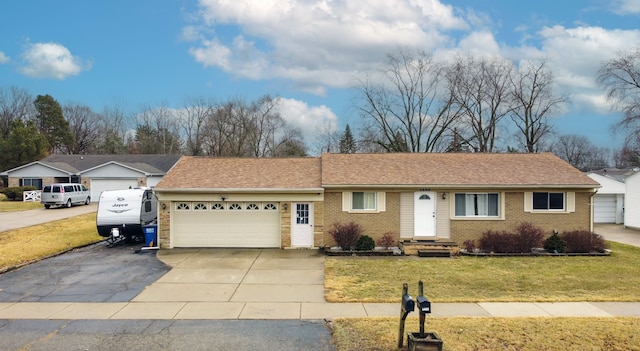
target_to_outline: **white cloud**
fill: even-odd
[[[636,0],[614,0],[612,3],[612,11],[617,14],[621,15],[640,14],[640,1]]]
[[[601,98],[602,90],[597,84],[595,80],[601,64],[615,57],[620,53],[629,49],[629,43],[640,42],[640,30],[609,30],[599,27],[585,27],[567,28],[560,26],[544,27],[539,33],[543,40],[542,45],[537,55],[548,59],[556,81],[563,90],[572,94],[571,99],[574,103],[574,107],[583,110],[597,112],[607,111],[610,107],[605,99]]]
[[[8,63],[10,60],[10,58],[3,53],[5,52],[0,51],[0,64]]]
[[[324,125],[328,124],[337,125],[337,117],[326,105],[316,106],[310,106],[305,102],[299,100],[286,98],[280,98],[279,112],[289,125],[302,129],[304,140],[309,141],[314,140],[315,133]]]
[[[189,26],[183,30],[183,38],[202,38],[189,51],[196,61],[206,66],[216,67],[240,77],[252,79],[268,79],[281,78],[294,81],[305,91],[323,94],[327,87],[348,87],[353,79],[353,73],[378,64],[390,52],[400,47],[414,47],[429,51],[436,48],[449,45],[454,41],[442,32],[468,30],[469,24],[456,14],[452,6],[443,4],[437,0],[374,0],[365,2],[313,0],[288,1],[272,0],[255,1],[249,0],[228,1],[210,0],[200,0],[202,26]],[[211,28],[219,25],[232,25],[240,28],[240,33],[230,42],[205,32],[205,28]]]
[[[81,71],[89,69],[92,64],[83,62],[83,60],[73,55],[67,48],[60,44],[49,42],[51,43],[40,43],[28,44],[22,55],[25,64],[19,70],[26,75],[37,78],[53,78],[62,80],[70,76],[78,75]]]

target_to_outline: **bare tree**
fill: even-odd
[[[522,65],[515,75],[512,82],[513,96],[515,103],[512,115],[512,119],[519,133],[522,146],[529,152],[538,152],[542,139],[551,133],[552,128],[547,119],[568,99],[566,97],[559,95],[554,92],[552,72],[546,66],[546,62],[543,60],[536,62],[528,62]]]
[[[75,103],[70,103],[63,106],[63,115],[68,122],[72,133],[74,137],[74,142],[66,146],[68,154],[89,154],[95,152],[100,140],[105,136],[101,134],[100,126],[101,120],[100,116],[92,111],[88,106]]]
[[[640,131],[640,47],[632,51],[620,53],[619,56],[602,64],[598,72],[597,82],[606,89],[608,100],[614,103],[614,107],[623,113],[623,119],[617,123],[617,128],[628,130],[627,137],[632,143],[634,139],[638,139]]]
[[[379,75],[360,80],[359,95],[360,101],[357,105],[364,123],[365,134],[377,139],[364,141],[376,143],[388,152],[430,152],[434,150],[440,138],[450,129],[459,116],[451,107],[453,101],[446,86],[446,76],[440,65],[434,62],[433,57],[423,52],[412,53],[406,50],[402,50],[395,54],[389,55],[388,63]]]
[[[148,108],[138,115],[138,123],[136,130],[135,141],[130,146],[130,153],[155,154],[179,154],[181,151],[181,143],[179,129],[178,119],[175,112],[162,105],[154,108]]]
[[[11,125],[13,121],[19,120],[26,121],[32,119],[35,114],[32,95],[25,90],[14,86],[7,89],[0,88],[0,138],[7,139],[11,131]]]
[[[184,109],[181,112],[180,118],[181,126],[185,136],[185,150],[187,154],[195,156],[203,155],[204,151],[205,135],[206,122],[213,112],[215,108],[215,104],[210,99],[199,97],[197,98],[190,98],[186,100]]]
[[[126,114],[121,106],[117,105],[105,106],[102,113],[100,115],[100,125],[99,129],[102,135],[102,142],[97,145],[97,152],[100,154],[123,154],[127,152],[125,143],[127,134],[127,128],[126,121],[131,119]]]
[[[339,148],[339,144],[340,134],[335,124],[335,123],[325,120],[321,125],[316,127],[314,143],[312,147],[312,151],[316,154],[320,154],[324,152],[338,152]]]
[[[281,116],[277,109],[280,101],[278,97],[273,98],[267,94],[257,101],[251,104],[250,110],[249,139],[253,157],[266,157],[273,156],[275,152],[276,142],[276,138],[278,135],[278,131],[286,126],[286,122]]]
[[[587,137],[578,135],[560,135],[551,146],[552,152],[573,166],[581,170],[587,170],[591,168],[593,159],[597,152],[596,147],[591,143]]]
[[[510,81],[511,83],[512,65],[509,61],[498,58],[483,57],[479,59],[472,57],[460,58],[449,68],[451,76],[456,78],[451,79],[453,96],[455,103],[462,110],[464,122],[473,134],[465,140],[478,152],[493,152],[499,127],[504,117],[511,113],[513,108]]]

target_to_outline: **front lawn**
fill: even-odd
[[[0,212],[21,211],[25,210],[38,209],[44,206],[39,202],[33,202],[13,201],[9,201],[4,194],[0,194]]]
[[[617,318],[427,318],[424,331],[435,331],[442,340],[444,351],[510,350],[527,351],[554,350],[572,351],[595,350],[640,350],[640,318],[615,317]],[[399,318],[336,319],[333,338],[337,350],[342,351],[377,350],[397,350]],[[405,332],[419,332],[418,319],[414,316],[407,319]],[[403,343],[406,350],[407,341],[405,334]]]
[[[37,260],[77,247],[100,241],[104,239],[98,235],[96,227],[96,212],[34,226],[2,232],[0,232],[0,273],[8,268]]]
[[[411,296],[417,295],[418,281],[424,281],[425,295],[434,302],[543,301],[640,301],[640,276],[637,272],[640,265],[640,248],[614,242],[610,242],[611,255],[607,257],[458,257],[450,259],[438,259],[411,257],[391,258],[367,257],[349,257],[327,258],[325,262],[325,296],[328,302],[399,302],[403,283],[408,282]]]

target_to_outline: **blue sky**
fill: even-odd
[[[547,57],[559,90],[569,95],[571,102],[563,113],[552,119],[558,133],[586,135],[598,146],[618,146],[622,138],[609,134],[609,128],[620,116],[612,112],[595,80],[598,65],[621,52],[640,47],[640,0],[549,0],[527,1],[499,0],[378,0],[358,1],[336,0],[162,0],[64,0],[13,0],[0,3],[0,87],[18,86],[34,94],[50,94],[61,103],[75,102],[85,104],[100,112],[104,106],[119,105],[133,113],[146,107],[162,105],[180,109],[189,97],[212,97],[220,101],[235,97],[253,100],[265,94],[282,96],[281,113],[290,123],[303,129],[308,143],[320,125],[334,125],[341,131],[346,122],[357,128],[359,121],[351,107],[354,78],[362,72],[380,67],[388,53],[400,47],[422,49],[446,60],[458,53],[501,56],[516,62],[537,57]]]

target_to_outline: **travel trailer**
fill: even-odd
[[[96,222],[98,232],[100,236],[110,238],[106,241],[111,244],[124,240],[131,242],[136,241],[144,241],[143,226],[155,223],[157,218],[157,199],[151,190],[146,188],[136,188],[124,190],[108,190],[101,193],[98,205]]]

